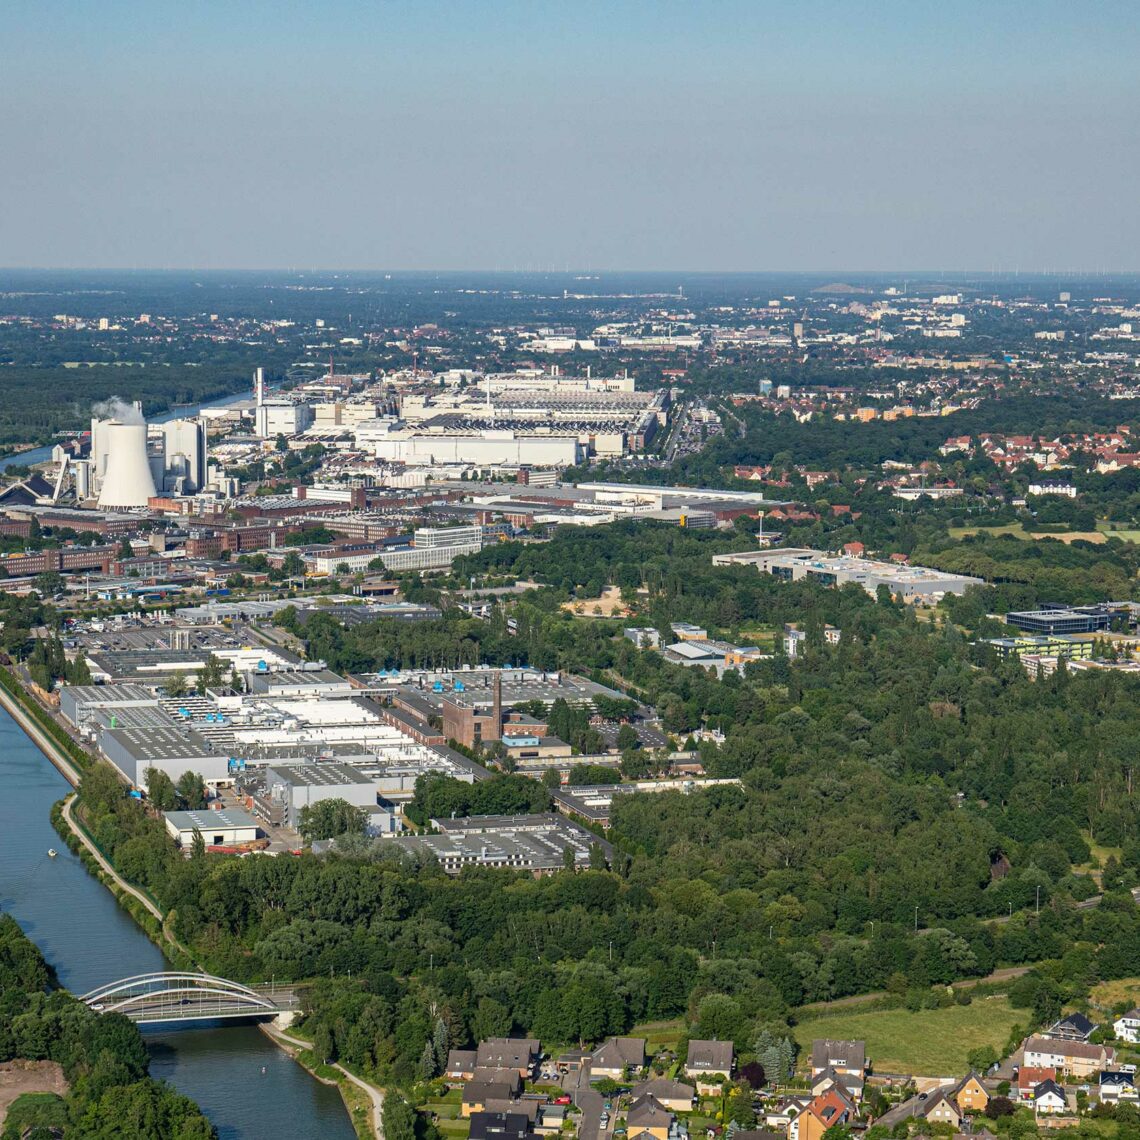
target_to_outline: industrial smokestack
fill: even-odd
[[[98,507],[103,508],[124,508],[145,507],[149,498],[157,494],[147,452],[147,430],[145,422],[127,423],[112,420],[99,423],[99,438],[106,455],[105,465],[99,490]]]
[[[255,402],[257,407],[263,406],[264,402],[264,367],[258,367],[255,371],[254,376]]]

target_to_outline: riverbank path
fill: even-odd
[[[384,1094],[382,1090],[358,1077],[339,1063],[335,1063],[331,1066],[368,1095],[372,1104],[373,1116],[373,1129],[377,1140],[384,1140],[382,1117]],[[299,1050],[310,1050],[313,1043],[292,1036],[270,1025],[264,1025],[263,1030],[276,1040]]]

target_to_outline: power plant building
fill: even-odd
[[[161,490],[185,494],[201,491],[206,481],[206,444],[204,426],[195,419],[174,419],[163,424],[151,435],[138,403],[107,419],[93,418],[91,428],[91,448],[89,462],[76,464],[76,495],[81,500],[95,493],[99,508],[126,509],[144,508]]]
[[[148,453],[146,423],[140,419],[137,423],[114,420],[96,421],[92,427],[93,452],[98,489],[98,507],[103,508],[144,508],[157,491]]]

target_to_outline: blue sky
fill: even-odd
[[[45,266],[678,269],[1140,269],[1136,187],[1140,182],[1140,24],[1135,3],[761,2],[496,3],[492,0],[316,3],[6,0],[0,7],[0,264]]]

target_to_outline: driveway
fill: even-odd
[[[616,1113],[612,1113],[607,1130],[601,1130],[600,1120],[605,1098],[590,1086],[588,1069],[583,1068],[576,1072],[567,1073],[562,1082],[563,1090],[571,1096],[572,1101],[581,1113],[578,1134],[580,1140],[610,1140],[616,1120]]]

